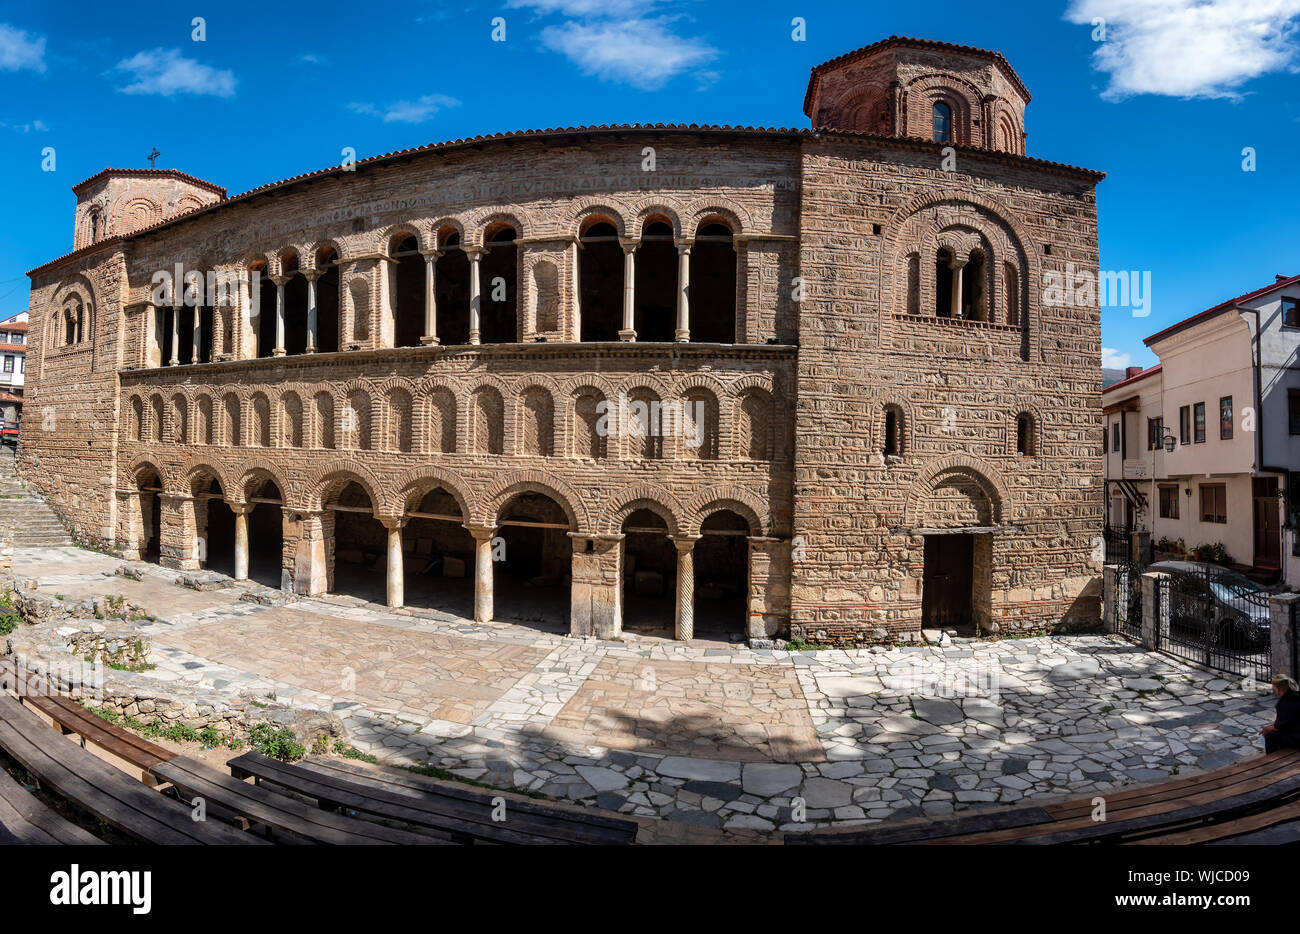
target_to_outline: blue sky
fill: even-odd
[[[73,185],[105,167],[145,167],[152,146],[162,151],[159,167],[173,167],[225,186],[233,193],[340,161],[342,147],[353,147],[360,158],[434,141],[508,130],[615,122],[688,122],[805,127],[802,99],[811,66],[894,33],[969,44],[1002,51],[1034,94],[1026,118],[1030,155],[1108,171],[1099,193],[1102,268],[1151,272],[1152,294],[1148,317],[1117,308],[1103,310],[1103,342],[1111,365],[1154,363],[1141,338],[1178,319],[1272,280],[1274,273],[1300,273],[1300,36],[1300,0],[1014,0],[993,5],[931,0],[927,4],[770,2],[766,0],[523,0],[451,4],[269,3],[198,3],[179,9],[144,3],[0,4],[0,186],[0,318],[26,307],[27,270],[71,249]],[[205,17],[206,41],[192,41],[194,16]],[[492,42],[493,17],[505,19],[505,42]],[[42,149],[55,148],[55,172],[42,171]],[[806,41],[791,40],[794,17],[806,21]],[[1242,171],[1244,147],[1255,149],[1256,171]],[[1095,17],[1106,19],[1106,41],[1093,41]]]

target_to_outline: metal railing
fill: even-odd
[[[1106,526],[1103,531],[1103,536],[1105,552],[1105,562],[1109,564],[1126,564],[1133,560],[1131,545],[1131,530],[1125,527],[1118,527]]]
[[[1159,579],[1157,591],[1157,650],[1226,673],[1265,681],[1272,678],[1269,595],[1252,586],[1248,580],[1235,572],[1207,567],[1171,572]]]

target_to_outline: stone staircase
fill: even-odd
[[[36,494],[28,491],[15,474],[13,449],[0,446],[0,536],[6,537],[12,532],[14,547],[50,547],[73,545],[72,540],[50,507]]]

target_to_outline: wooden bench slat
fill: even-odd
[[[1181,833],[1191,825],[1265,807],[1300,792],[1300,750],[1287,750],[1239,761],[1221,769],[1150,785],[1038,805],[998,809],[948,819],[920,818],[851,831],[820,829],[786,836],[785,843],[799,845],[865,845],[915,843],[923,845],[1086,842],[1129,834],[1159,834],[1165,826],[1170,834]],[[1099,796],[1106,799],[1107,821],[1094,823],[1092,798]],[[1163,836],[1151,840],[1163,842]]]
[[[1282,806],[1258,813],[1171,834],[1131,841],[1131,845],[1177,845],[1204,844],[1228,839],[1300,820],[1300,800]],[[1292,827],[1293,840],[1300,840],[1300,826]]]
[[[155,774],[191,795],[201,796],[233,813],[271,829],[318,844],[346,845],[389,844],[426,845],[451,842],[355,819],[316,808],[237,779],[186,757],[179,756],[154,768]]]
[[[171,844],[220,843],[260,844],[264,841],[221,824],[196,822],[191,819],[190,809],[153,791],[52,730],[12,697],[0,694],[0,745],[30,773],[61,796],[132,837],[146,842]]]
[[[336,776],[279,762],[256,753],[248,753],[228,763],[234,776],[241,777],[251,775],[316,799],[326,806],[336,806],[404,822],[419,828],[431,828],[455,834],[460,842],[488,842],[535,845],[539,844],[576,842],[562,835],[562,831],[533,815],[513,815],[505,822],[491,821],[491,806],[401,793],[379,787],[377,783],[363,784],[344,776]]]
[[[35,845],[103,845],[103,841],[63,817],[16,782],[4,769],[0,769],[0,827],[8,836],[8,842]]]
[[[56,723],[83,737],[89,742],[143,769],[172,758],[177,754],[106,721],[82,707],[70,698],[63,696],[43,696],[31,695],[23,698],[24,703],[43,713]]]
[[[570,810],[519,796],[487,789],[481,790],[403,770],[390,769],[381,772],[357,763],[320,758],[309,758],[296,765],[309,771],[383,791],[401,794],[423,800],[429,805],[441,802],[454,810],[457,815],[476,820],[490,820],[493,799],[501,795],[507,798],[511,822],[573,842],[584,840],[597,844],[632,843],[640,826],[634,821],[594,812]]]

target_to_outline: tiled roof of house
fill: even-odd
[[[1180,321],[1144,339],[1144,344],[1148,346],[1173,334],[1210,319],[1239,305],[1263,296],[1269,293],[1300,282],[1300,275],[1278,276],[1273,283],[1235,297]]]

